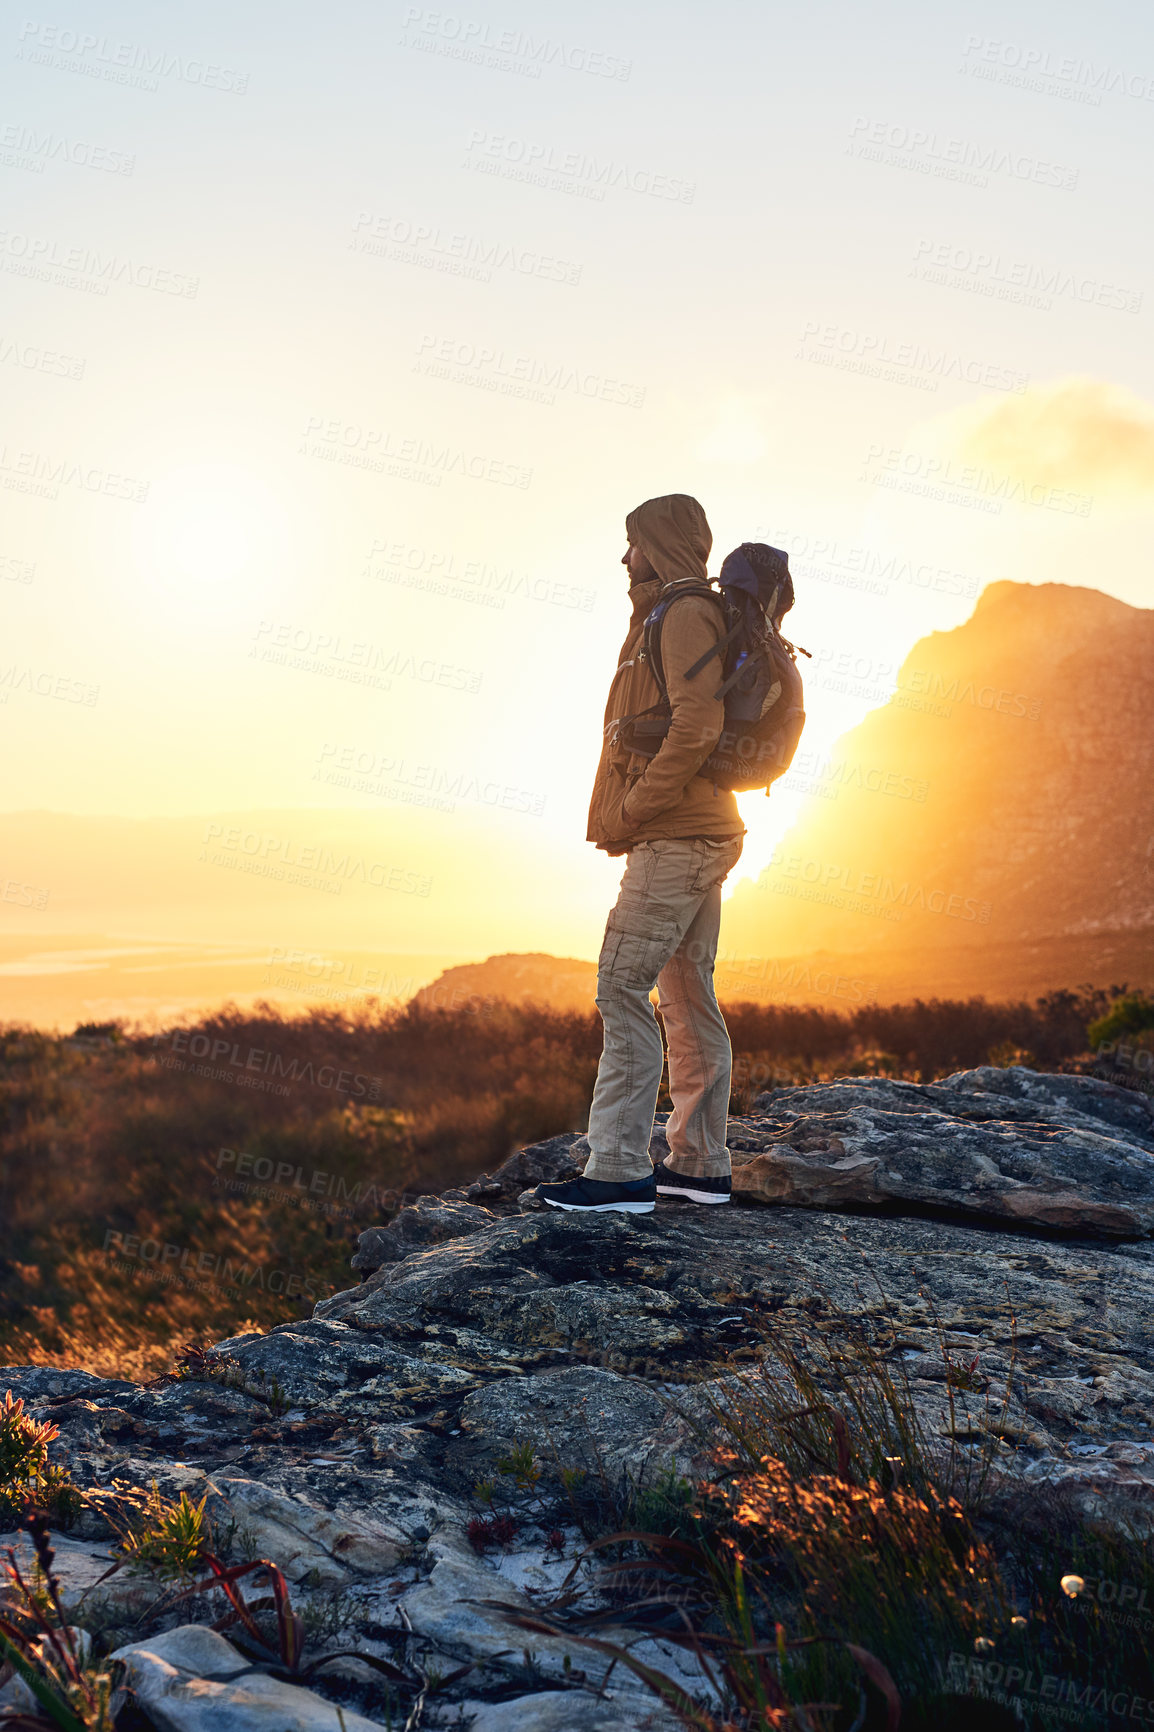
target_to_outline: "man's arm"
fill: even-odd
[[[719,740],[724,724],[724,702],[712,696],[721,682],[723,657],[715,656],[689,681],[684,672],[726,634],[720,608],[703,596],[693,595],[676,601],[667,612],[661,628],[661,655],[672,713],[668,734],[639,780],[631,788],[625,800],[625,813],[631,823],[645,823],[677,802]]]

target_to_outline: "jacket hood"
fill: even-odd
[[[673,494],[648,500],[631,512],[626,519],[627,539],[645,554],[664,583],[688,580],[708,581],[707,561],[712,545],[712,536],[703,508],[692,496]]]

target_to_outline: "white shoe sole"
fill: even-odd
[[[580,1205],[561,1202],[546,1198],[544,1200],[548,1206],[570,1212],[622,1212],[641,1213],[652,1212],[655,1208],[655,1202],[632,1202],[626,1201],[605,1203],[598,1205]]]
[[[678,1197],[705,1205],[728,1204],[731,1200],[730,1195],[699,1191],[683,1186],[670,1186],[658,1184],[657,1189],[659,1195]]]

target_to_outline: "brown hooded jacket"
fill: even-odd
[[[658,576],[629,586],[633,610],[605,710],[602,750],[590,805],[588,839],[611,855],[623,854],[640,842],[660,839],[717,838],[745,834],[734,795],[696,773],[716,745],[724,725],[724,702],[715,698],[717,662],[710,663],[693,681],[685,680],[685,671],[725,634],[720,607],[703,596],[687,596],[668,610],[661,627],[661,650],[672,716],[669,733],[652,759],[630,752],[619,740],[620,722],[659,703],[660,692],[649,665],[639,658],[645,618],[667,584],[705,581],[712,537],[702,506],[688,495],[675,494],[645,502],[626,518],[627,539],[645,553]]]

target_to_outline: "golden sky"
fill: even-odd
[[[10,17],[6,61],[0,426],[4,880],[32,890],[0,901],[0,932],[100,932],[230,943],[247,930],[397,951],[552,950],[593,956],[618,870],[583,841],[604,693],[624,627],[623,517],[650,494],[688,490],[706,505],[719,559],[741,539],[765,539],[789,550],[799,598],[790,629],[807,649],[808,750],[819,755],[887,694],[912,643],[965,620],[988,581],[1085,583],[1147,607],[1154,450],[1149,224],[1138,221],[1154,91],[1154,41],[1137,6],[1061,18],[1034,0],[1007,16],[995,6],[666,9],[517,3],[459,16],[414,6],[325,14],[257,3],[166,12],[113,2],[91,28]],[[319,848],[352,833],[435,884],[428,897],[237,890],[241,874],[188,859],[201,825],[231,823]],[[739,875],[755,876],[807,796],[788,787],[742,799],[750,834]],[[65,832],[27,813],[107,819],[101,831]],[[158,848],[147,895],[133,865]]]

